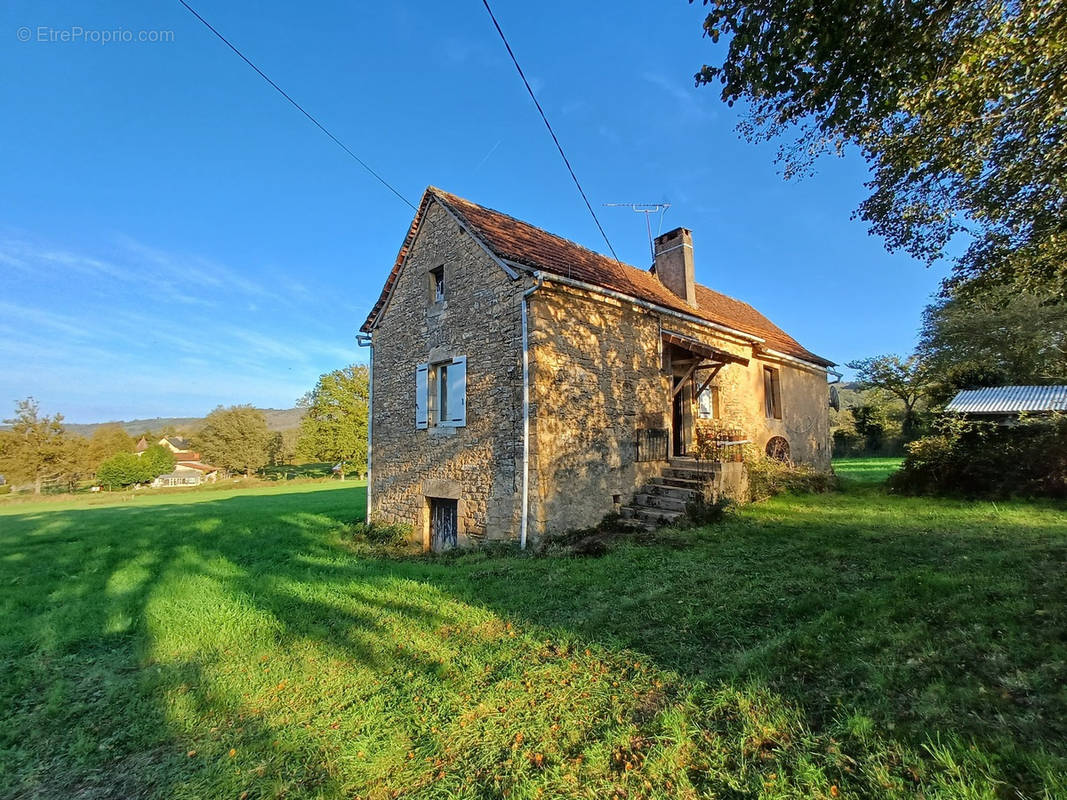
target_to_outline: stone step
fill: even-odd
[[[654,485],[691,489],[700,491],[707,485],[707,480],[697,480],[686,478],[663,476],[655,476],[650,479],[650,483]]]
[[[699,481],[705,483],[712,481],[717,477],[718,472],[713,470],[699,470],[674,467],[663,469],[662,476],[667,477]]]
[[[658,496],[669,497],[686,501],[704,496],[705,493],[703,488],[698,489],[654,484],[650,483],[640,489],[639,492]]]
[[[683,512],[660,509],[654,509],[631,506],[633,513],[631,519],[645,523],[649,523],[657,526],[661,526],[669,524],[679,518]]]
[[[668,463],[670,468],[707,472],[718,472],[721,462],[715,461],[708,461],[689,458],[671,458]]]
[[[635,507],[639,507],[677,511],[684,511],[690,498],[681,498],[664,495],[660,495],[645,493],[639,493],[634,497],[633,504]]]

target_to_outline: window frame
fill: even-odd
[[[781,392],[781,381],[779,368],[765,365],[763,369],[764,400],[765,406],[765,415],[767,419],[781,420],[783,416]]]
[[[718,385],[711,384],[707,386],[700,392],[696,395],[697,419],[706,420],[716,420],[721,418],[720,409],[720,405],[721,399]],[[701,397],[708,396],[708,402],[710,406],[710,414],[705,414],[701,404]]]
[[[445,302],[447,298],[447,285],[445,279],[445,270],[444,263],[433,268],[428,271],[428,296],[430,305],[434,306],[439,305]]]
[[[416,369],[416,427],[420,429],[429,428],[457,428],[466,426],[467,356],[455,356],[418,365]],[[449,417],[443,418],[442,412]]]

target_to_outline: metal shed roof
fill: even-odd
[[[1010,414],[1026,412],[1047,412],[1060,411],[1067,412],[1067,386],[1060,385],[1050,386],[1004,386],[962,390],[950,401],[945,410],[949,412],[976,414]]]

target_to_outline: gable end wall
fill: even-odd
[[[419,537],[427,530],[426,496],[458,498],[461,536],[473,541],[513,537],[518,529],[522,447],[521,296],[524,282],[510,278],[436,201],[430,204],[374,334],[371,520],[411,524]],[[466,427],[418,430],[415,425],[415,367],[444,354],[467,357]],[[429,270],[444,264],[447,302],[440,308],[429,303]]]

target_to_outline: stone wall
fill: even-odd
[[[517,538],[520,526],[523,447],[521,305],[523,291],[534,284],[529,276],[511,278],[442,206],[431,202],[374,334],[371,505],[372,521],[409,523],[423,542],[428,535],[428,497],[458,499],[460,542]],[[718,375],[721,426],[739,428],[762,449],[773,435],[785,436],[795,459],[828,469],[830,457],[825,373],[758,355],[750,342],[626,302],[549,283],[531,295],[529,322],[530,362],[530,537],[596,524],[606,514],[629,502],[635,490],[663,468],[664,462],[636,462],[636,438],[640,428],[671,428],[671,362],[661,336],[664,328],[751,360],[748,367],[730,363]],[[466,426],[417,428],[415,420],[416,366],[457,355],[467,358]],[[781,369],[782,420],[767,419],[764,411],[763,364]],[[446,300],[434,303],[430,271],[444,265]]]
[[[412,524],[419,538],[428,534],[427,496],[459,499],[460,541],[515,537],[518,531],[522,446],[521,297],[524,281],[509,277],[438,203],[431,203],[374,336],[371,520]],[[467,356],[466,423],[464,427],[415,428],[416,365],[447,356]],[[446,295],[445,303],[433,304],[429,271],[444,264]]]
[[[629,303],[557,285],[546,285],[532,296],[530,311],[531,411],[531,458],[530,533],[535,536],[594,525],[621,502],[628,503],[635,490],[666,464],[662,462],[635,462],[635,441],[640,428],[671,428],[671,368],[660,335],[665,328],[750,360],[748,366],[729,364],[720,371],[713,384],[719,387],[720,417],[716,424],[740,429],[762,450],[772,436],[784,436],[791,445],[793,459],[829,469],[828,396],[825,373],[754,353],[753,343]],[[766,419],[762,370],[766,364],[780,369],[782,419]]]
[[[667,428],[669,406],[663,406],[669,380],[658,367],[659,328],[655,318],[631,305],[546,285],[530,298],[531,444],[530,533],[535,536],[593,525],[616,507],[616,500],[626,504],[637,487],[664,465],[656,462],[635,462],[636,431],[640,428]]]
[[[761,352],[750,343],[712,331],[705,327],[665,315],[662,319],[663,327],[749,359],[748,367],[731,364],[721,370],[714,383],[719,389],[721,408],[719,423],[724,427],[739,428],[762,452],[772,437],[781,436],[789,442],[792,460],[829,470],[831,455],[829,434],[828,391],[825,371],[814,367],[808,367]],[[779,369],[782,419],[775,419],[766,417],[763,374],[765,365]]]

